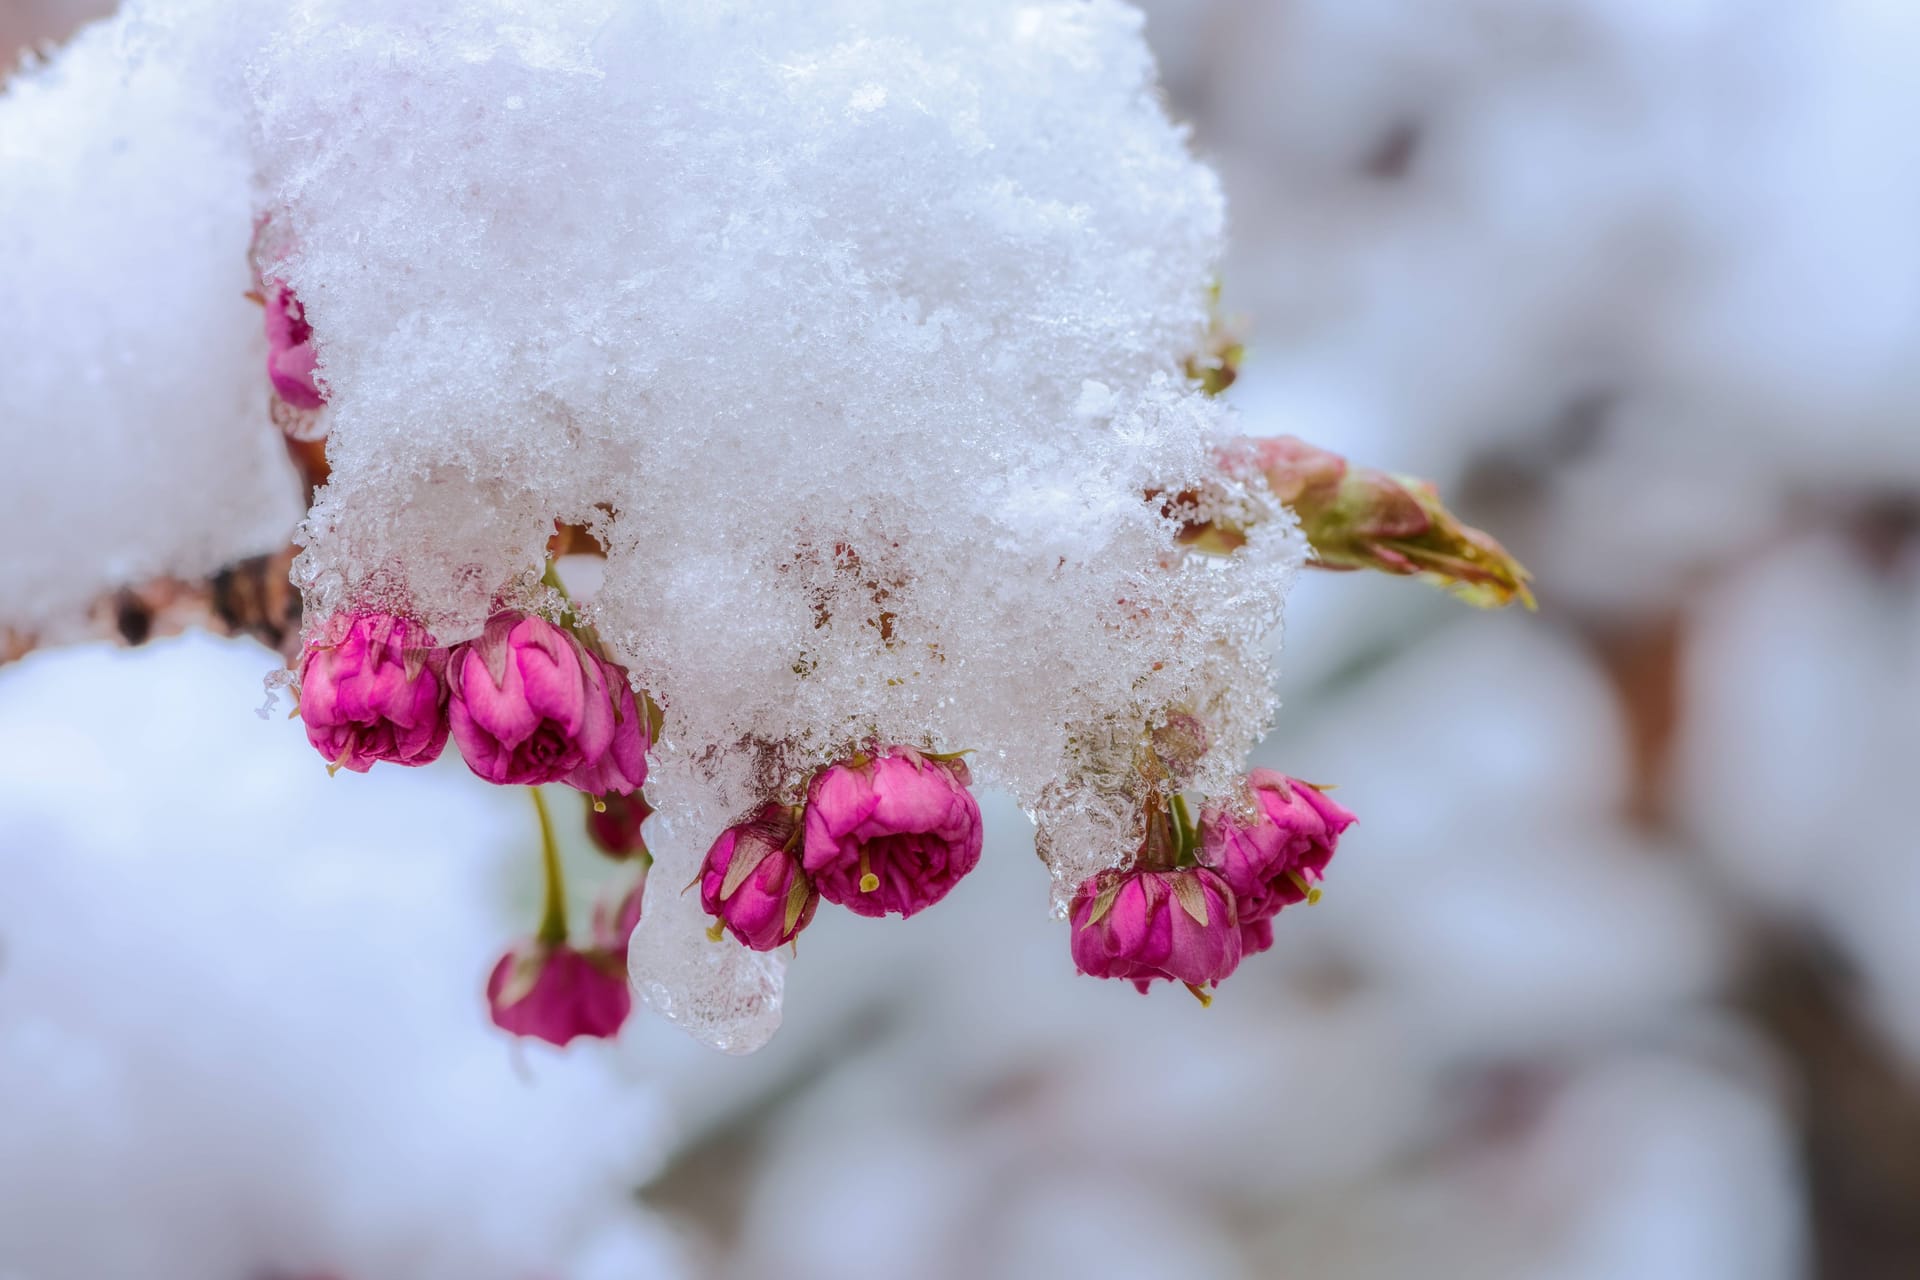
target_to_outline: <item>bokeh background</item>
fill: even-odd
[[[519,1049],[486,1026],[479,985],[499,945],[534,917],[533,815],[447,759],[429,770],[326,778],[293,724],[254,717],[267,650],[207,637],[39,652],[0,670],[0,1268],[4,1280],[622,1280],[632,1277],[1540,1278],[1544,1280],[1890,1280],[1920,1275],[1920,831],[1911,815],[1920,726],[1920,9],[1872,0],[1157,0],[1146,7],[1170,102],[1225,178],[1234,227],[1224,303],[1245,322],[1250,354],[1231,395],[1255,433],[1296,432],[1365,460],[1433,478],[1536,571],[1540,614],[1480,615],[1411,582],[1310,576],[1291,601],[1279,722],[1261,762],[1326,782],[1359,814],[1317,907],[1289,910],[1274,955],[1244,967],[1213,1006],[1075,977],[1019,812],[989,797],[989,858],[942,907],[906,927],[823,913],[791,973],[785,1030],[754,1058],[718,1057],[641,1016],[614,1049]],[[58,39],[106,4],[0,0],[0,50]],[[584,900],[598,868],[577,834],[570,849]]]

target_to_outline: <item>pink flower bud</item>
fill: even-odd
[[[317,410],[326,400],[313,379],[317,361],[312,328],[305,319],[303,307],[290,289],[278,282],[271,282],[265,305],[265,325],[269,346],[268,371],[275,393],[290,406],[305,411]]]
[[[448,664],[450,730],[468,766],[480,777],[501,785],[534,785],[567,780],[584,766],[597,765],[609,751],[615,736],[614,706],[602,665],[587,653],[573,634],[536,616],[502,613],[489,620],[483,635],[455,649]]]
[[[1228,978],[1242,957],[1242,935],[1232,892],[1219,875],[1201,867],[1166,870],[1138,869],[1106,872],[1080,884],[1070,909],[1072,955],[1078,970],[1090,976],[1131,980],[1143,994],[1156,978],[1177,981],[1197,990]]]
[[[1352,464],[1337,454],[1291,437],[1238,439],[1221,451],[1222,466],[1231,474],[1263,476],[1271,493],[1294,512],[1313,549],[1313,565],[1334,569],[1363,569],[1424,577],[1480,608],[1502,607],[1517,600],[1530,609],[1534,604],[1528,571],[1491,535],[1462,523],[1448,509],[1431,483]],[[1204,550],[1229,551],[1244,541],[1243,531],[1202,521],[1182,531],[1181,541]]]
[[[1267,769],[1256,769],[1245,780],[1254,805],[1251,815],[1214,805],[1202,810],[1199,861],[1218,872],[1236,895],[1242,921],[1262,920],[1314,893],[1343,831],[1355,821],[1354,815],[1313,786]]]
[[[1237,447],[1246,452],[1238,464],[1262,472],[1274,496],[1295,511],[1320,512],[1336,502],[1350,466],[1342,456],[1292,436],[1251,438],[1239,441]]]
[[[564,943],[548,945],[533,941],[512,949],[498,962],[488,981],[487,996],[493,1023],[514,1035],[539,1039],[563,1047],[579,1036],[607,1039],[615,1036],[631,1012],[632,1001],[624,966],[617,957],[602,950],[579,951]]]
[[[823,898],[866,916],[912,915],[941,900],[978,862],[983,842],[979,808],[967,788],[971,777],[962,759],[937,759],[905,747],[892,747],[873,757],[857,756],[819,771],[810,783],[806,807],[803,862]]]
[[[770,951],[791,941],[813,919],[819,896],[800,864],[797,849],[802,835],[793,810],[786,806],[769,803],[747,820],[726,829],[707,853],[700,876],[702,906],[742,944],[756,951]]]
[[[625,668],[587,652],[586,659],[598,672],[599,682],[612,698],[613,720],[612,736],[607,749],[594,759],[576,769],[564,780],[571,786],[594,796],[626,796],[636,791],[644,784],[647,774],[646,754],[651,745],[650,724],[639,708]]]
[[[310,742],[332,766],[363,773],[380,760],[411,766],[428,764],[442,752],[449,732],[444,671],[446,656],[416,623],[384,614],[335,615],[323,640],[308,647],[301,662],[299,708]]]
[[[643,837],[643,824],[654,811],[639,790],[627,795],[608,793],[601,797],[599,809],[589,809],[586,819],[587,833],[596,846],[610,858],[621,859],[648,852]]]

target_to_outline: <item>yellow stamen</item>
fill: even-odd
[[[717,943],[721,941],[724,934],[724,923],[717,918],[712,925],[706,930],[706,935],[711,942]]]
[[[1298,871],[1290,870],[1286,872],[1287,878],[1303,896],[1308,905],[1316,905],[1322,897],[1322,891]]]
[[[879,878],[870,869],[868,852],[863,845],[860,856],[860,869],[862,874],[858,883],[859,890],[863,893],[869,893],[878,889],[880,883]]]
[[[1201,1004],[1203,1008],[1210,1008],[1213,997],[1195,983],[1185,983],[1186,988]]]
[[[595,813],[605,813],[607,807],[603,798],[596,796],[592,798],[592,808]]]

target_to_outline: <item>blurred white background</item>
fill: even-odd
[[[1261,762],[1340,788],[1358,814],[1318,907],[1287,912],[1274,957],[1246,965],[1213,1006],[1075,977],[1019,812],[989,799],[989,857],[947,903],[907,927],[823,913],[793,966],[785,1031],[755,1058],[718,1057],[641,1017],[615,1049],[517,1049],[488,1028],[478,989],[496,947],[531,918],[530,815],[447,759],[425,772],[325,778],[294,725],[254,718],[266,650],[203,638],[35,653],[0,674],[0,1276],[25,1280],[614,1280],[637,1276],[1539,1278],[1543,1280],[1888,1280],[1920,1274],[1920,845],[1902,804],[1920,744],[1920,9],[1855,0],[1157,0],[1148,17],[1171,103],[1226,179],[1234,231],[1225,302],[1249,319],[1250,357],[1232,396],[1255,433],[1295,432],[1373,463],[1433,477],[1536,571],[1541,613],[1481,616],[1410,582],[1315,576],[1292,598],[1280,721]],[[102,4],[0,0],[0,46],[58,37]]]

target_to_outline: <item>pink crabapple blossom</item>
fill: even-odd
[[[963,759],[934,757],[907,747],[897,746],[843,760],[818,772],[809,784],[804,822],[803,863],[823,898],[865,916],[912,915],[940,901],[979,861],[983,837],[979,807],[968,789],[971,777]]]
[[[1209,805],[1201,812],[1199,861],[1220,874],[1235,894],[1242,922],[1264,921],[1289,905],[1318,895],[1315,887],[1336,850],[1341,835],[1355,820],[1355,816],[1316,787],[1268,769],[1255,769],[1245,779],[1253,810],[1248,815],[1223,805]]]
[[[1206,1000],[1202,990],[1232,975],[1242,956],[1242,933],[1231,889],[1218,874],[1201,867],[1158,869],[1138,867],[1101,873],[1079,885],[1069,911],[1072,956],[1079,971],[1094,977],[1130,980],[1144,994],[1153,980],[1180,981]]]
[[[613,722],[611,741],[602,753],[574,770],[564,781],[575,788],[594,796],[626,796],[638,791],[647,778],[646,752],[651,748],[650,722],[640,709],[625,669],[591,652],[584,653],[588,664],[598,669],[598,682],[612,698]]]
[[[494,967],[486,988],[492,1022],[514,1035],[540,1039],[562,1047],[577,1038],[613,1038],[631,1013],[632,999],[626,976],[625,953],[640,919],[650,865],[644,860],[630,886],[597,902],[593,911],[590,946],[576,949],[567,939],[561,872],[543,804],[540,808],[548,878],[547,916],[536,936],[510,949]]]
[[[702,907],[743,945],[757,951],[769,951],[792,941],[812,920],[820,896],[801,865],[798,848],[802,834],[794,808],[770,802],[749,818],[726,829],[706,854],[699,878]]]
[[[491,1018],[498,1027],[520,1037],[537,1038],[562,1048],[577,1038],[610,1038],[616,1035],[631,1013],[632,1000],[624,965],[618,956],[600,948],[579,951],[564,942],[546,943],[536,939],[520,944],[504,955],[492,971],[486,988]]]
[[[607,668],[569,631],[532,614],[500,613],[489,620],[481,636],[454,649],[448,667],[451,732],[470,769],[485,780],[504,785],[540,785],[590,773],[615,744],[615,705],[607,680]]]
[[[300,666],[299,710],[309,740],[332,767],[365,772],[378,760],[416,767],[435,760],[443,750],[449,731],[444,678],[445,658],[418,623],[384,614],[335,615],[321,639],[307,647]]]

